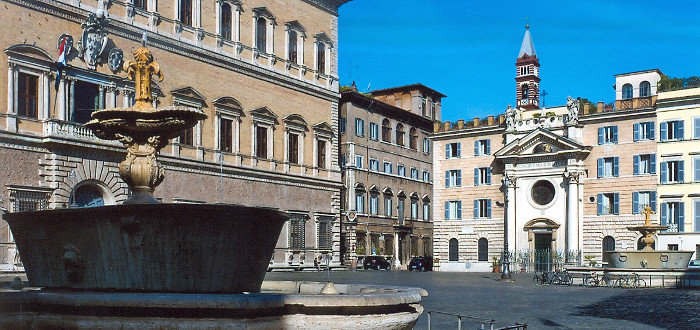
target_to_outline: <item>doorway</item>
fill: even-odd
[[[542,233],[540,234],[535,234],[535,271],[543,272],[544,271],[549,271],[553,268],[553,263],[551,250],[552,240],[552,233]]]

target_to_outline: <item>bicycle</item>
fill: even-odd
[[[616,287],[627,288],[635,288],[646,287],[646,281],[637,274],[635,273],[629,275],[625,275],[616,280],[615,285]]]

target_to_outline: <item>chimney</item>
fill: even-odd
[[[590,105],[591,104],[587,103],[583,105],[583,114],[589,114],[590,110]]]
[[[494,125],[494,117],[493,115],[489,115],[487,118],[487,124],[490,126]]]
[[[443,123],[444,127],[445,132],[446,131],[449,131],[451,128],[451,122],[447,121]]]
[[[439,122],[434,122],[434,132],[436,133],[440,131],[441,125]]]
[[[473,119],[474,127],[478,127],[479,125],[479,119],[480,118],[476,117]]]
[[[459,129],[463,129],[465,125],[464,126],[464,121],[465,120],[462,119],[458,120],[457,124],[457,128]]]
[[[603,103],[602,101],[597,103],[597,112],[603,112],[604,108],[604,101]]]

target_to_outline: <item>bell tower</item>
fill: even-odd
[[[526,30],[516,62],[516,106],[528,110],[539,108],[539,85],[540,81],[539,74],[539,69],[540,65],[529,30],[529,25],[526,25]]]

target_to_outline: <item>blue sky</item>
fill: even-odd
[[[467,119],[502,113],[506,106],[515,102],[515,60],[528,22],[541,67],[541,86],[548,94],[545,100],[547,107],[565,104],[567,96],[584,97],[592,101],[614,101],[614,74],[657,68],[667,75],[677,77],[700,75],[700,1],[606,1],[598,0],[576,1],[550,1],[382,0],[354,0],[340,7],[339,28],[339,69],[340,83],[347,86],[354,80],[361,91],[420,83],[448,95],[443,101],[443,120]]]

